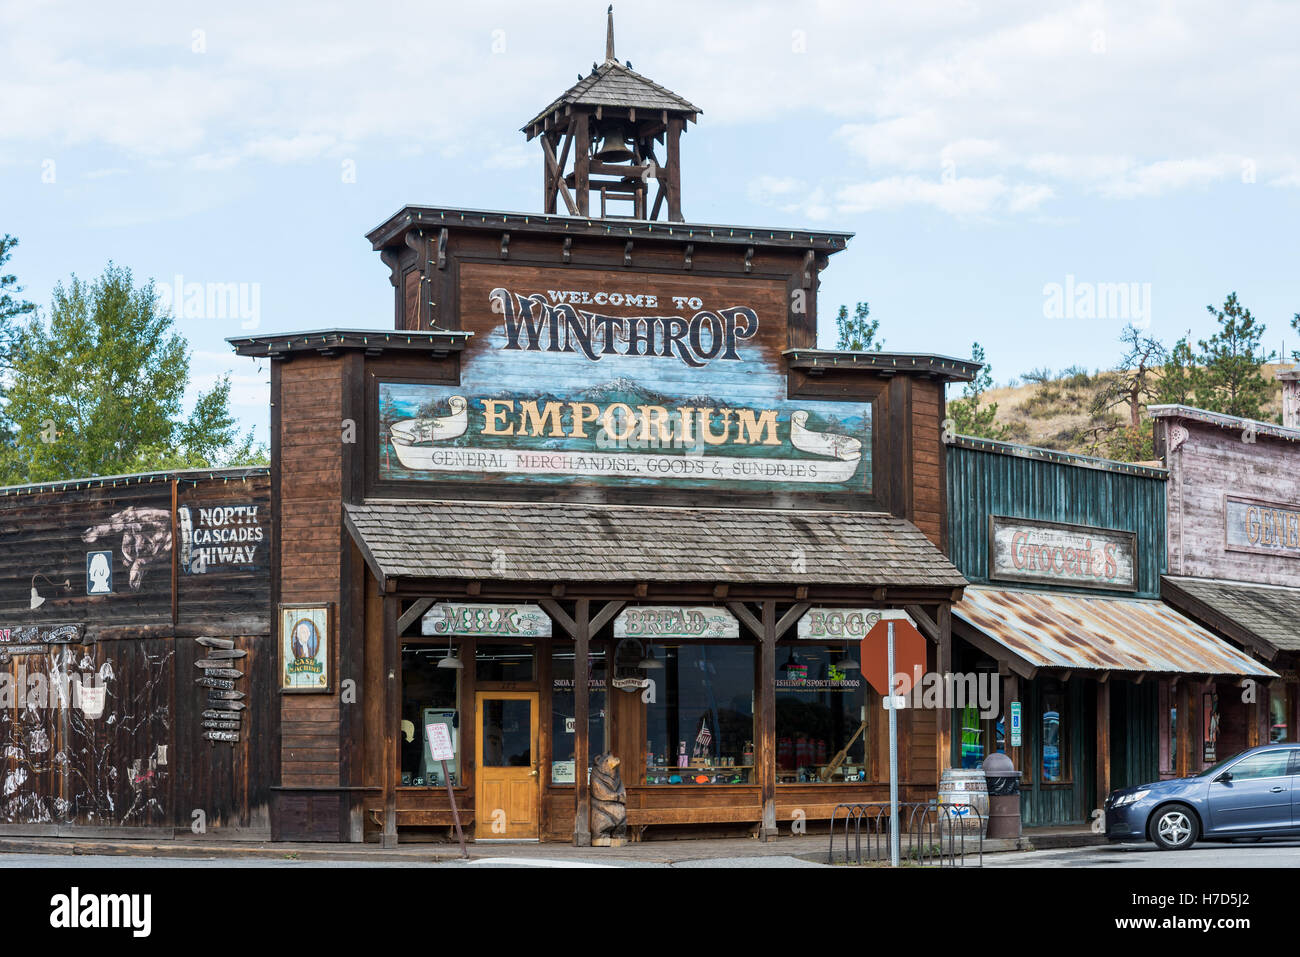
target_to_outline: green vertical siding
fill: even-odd
[[[1159,598],[1160,576],[1166,569],[1166,481],[1159,473],[1141,474],[1085,466],[1069,460],[1053,461],[1015,453],[1007,446],[994,444],[987,450],[952,445],[947,448],[949,558],[972,583],[997,584],[989,579],[989,516],[995,515],[1131,531],[1136,534],[1137,597]],[[1025,721],[1025,762],[1033,762],[1031,778],[1022,788],[1022,812],[1025,826],[1088,824],[1099,801],[1096,791],[1096,747],[1098,720],[1110,721],[1111,740],[1110,769],[1112,789],[1158,779],[1158,685],[1153,681],[1138,685],[1112,676],[1110,717],[1096,714],[1096,681],[1076,674],[1066,685],[1070,784],[1046,785],[1041,782],[1041,682],[1025,682],[1022,692]],[[1027,587],[1066,591],[1077,589],[1037,584]]]
[[[1137,595],[1144,597],[1159,597],[1159,577],[1165,569],[1165,480],[991,451],[981,451],[953,445],[946,450],[948,491],[949,553],[952,561],[972,583],[989,583],[989,515],[997,515],[1133,531],[1137,536]]]

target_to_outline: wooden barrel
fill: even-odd
[[[941,777],[938,795],[939,810],[945,833],[950,825],[970,833],[985,833],[989,817],[989,798],[985,774],[982,769],[946,768]]]

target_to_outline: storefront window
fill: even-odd
[[[445,787],[441,764],[430,759],[426,726],[437,723],[448,725],[456,756],[446,764],[452,785],[459,786],[461,735],[458,703],[460,669],[437,667],[450,653],[446,647],[433,648],[411,644],[402,648],[402,705],[399,740],[400,756],[400,783],[404,786]]]
[[[647,645],[647,654],[662,666],[644,669],[652,685],[645,696],[652,700],[645,703],[646,751],[645,783],[654,784],[686,784],[705,785],[754,783],[754,649],[747,646],[706,645],[702,644]]]
[[[1059,783],[1067,780],[1067,758],[1065,744],[1066,726],[1064,720],[1065,695],[1059,692],[1043,693],[1041,698],[1042,716],[1041,730],[1042,750],[1042,782],[1047,783]]]
[[[528,682],[534,679],[534,655],[535,649],[533,645],[498,644],[479,641],[475,658],[476,681],[480,683],[489,682]]]
[[[869,780],[868,722],[872,712],[869,705],[867,682],[862,678],[859,664],[846,646],[799,644],[782,645],[778,650],[775,700],[778,783],[843,783]]]
[[[980,715],[978,707],[969,705],[960,709],[959,713],[961,722],[961,766],[965,769],[975,769],[982,768],[985,752]]]
[[[1203,694],[1202,707],[1203,730],[1202,728],[1203,764],[1212,765],[1218,760],[1218,744],[1220,720],[1218,693]]]
[[[572,646],[558,643],[552,647],[552,755],[551,780],[552,784],[574,784],[576,779],[575,755],[576,725],[576,703],[574,689],[574,654]],[[589,761],[607,749],[607,656],[604,648],[589,649],[588,746]]]
[[[1269,740],[1274,743],[1289,741],[1289,723],[1288,694],[1289,686],[1275,683],[1270,689],[1269,712],[1270,717]]]

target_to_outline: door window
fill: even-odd
[[[1242,760],[1229,769],[1234,781],[1238,781],[1283,776],[1289,774],[1290,751],[1271,751],[1254,755]]]
[[[501,699],[488,699],[482,702],[483,712],[483,766],[488,767],[527,767],[531,765],[531,702],[527,700]]]

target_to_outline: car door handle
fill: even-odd
[[[1270,793],[1277,793],[1282,792],[1287,789],[1281,786],[1276,786],[1270,789]]]

